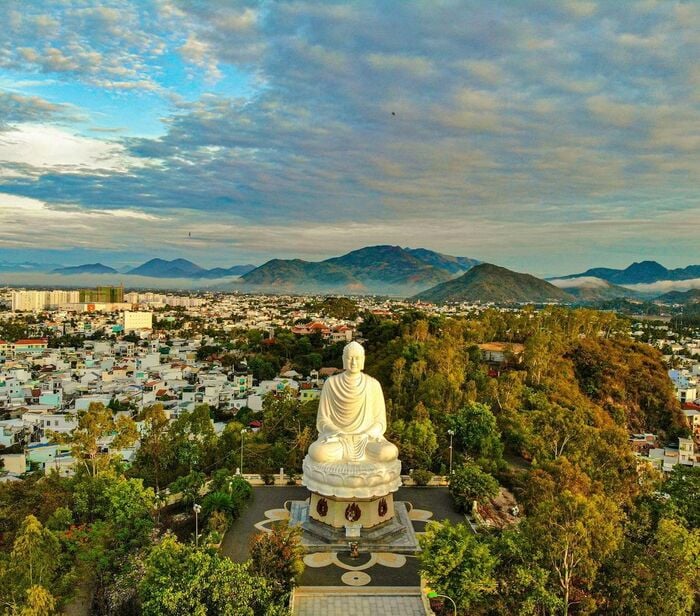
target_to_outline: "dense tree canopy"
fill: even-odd
[[[611,313],[550,308],[512,312],[488,310],[473,319],[429,318],[416,314],[395,321],[368,320],[367,346],[375,351],[366,368],[383,382],[393,423],[391,434],[411,458],[422,440],[432,448],[428,430],[407,432],[407,426],[420,425],[427,410],[438,444],[429,470],[445,469],[448,429],[454,430],[455,473],[450,484],[457,506],[468,510],[473,500],[487,500],[495,494],[500,480],[515,492],[524,514],[516,529],[475,536],[466,525],[461,532],[433,529],[423,538],[425,571],[437,589],[458,599],[471,614],[644,614],[641,597],[674,613],[690,615],[697,586],[689,572],[697,563],[694,473],[676,470],[664,486],[657,474],[637,464],[628,444],[629,431],[653,431],[669,442],[687,430],[659,352],[628,337],[628,323]],[[656,489],[670,495],[650,530],[640,536],[631,520]],[[520,356],[509,350],[505,364],[487,363],[476,345],[494,341],[525,346]],[[648,584],[634,596],[605,583],[606,576],[615,575],[620,588],[627,573],[622,564],[635,561],[634,571]],[[679,558],[678,576],[665,598],[656,592],[667,583],[663,568],[654,566],[655,559]],[[467,563],[472,579],[486,582],[476,589],[461,582],[456,563]],[[473,570],[477,558],[488,565],[488,572]]]

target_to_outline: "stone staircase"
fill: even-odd
[[[392,616],[432,616],[428,601],[420,587],[390,587],[368,586],[360,587],[338,586],[304,586],[295,588],[290,603],[293,616]]]

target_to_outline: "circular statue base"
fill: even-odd
[[[336,529],[345,528],[348,536],[359,536],[360,529],[369,529],[389,521],[394,517],[394,507],[393,494],[388,494],[383,496],[364,499],[354,498],[343,498],[327,496],[312,492],[309,504],[309,517],[312,519]]]
[[[311,498],[304,501],[290,501],[289,506],[290,515],[288,523],[292,526],[299,526],[302,531],[301,543],[306,553],[323,552],[336,552],[348,549],[348,543],[355,543],[360,552],[387,552],[407,554],[416,554],[419,550],[419,544],[409,516],[410,503],[392,500],[393,510],[392,516],[370,528],[363,528],[360,524],[361,519],[345,526],[336,527],[311,517],[310,504],[315,495],[317,499],[325,497],[312,494]],[[352,501],[345,501],[345,509],[350,505]],[[365,501],[366,506],[370,501]]]

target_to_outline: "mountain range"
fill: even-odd
[[[215,279],[242,275],[256,268],[252,265],[236,265],[229,268],[219,268],[205,269],[188,260],[180,258],[169,261],[158,258],[154,258],[135,268],[127,268],[120,271],[100,263],[88,264],[52,269],[51,273],[66,275],[93,274],[118,274],[118,273],[156,278],[180,278],[203,279]]]
[[[647,284],[662,281],[676,281],[700,278],[700,265],[690,265],[684,268],[668,269],[655,261],[644,261],[633,263],[625,269],[600,268],[593,268],[581,273],[557,277],[557,279],[568,279],[586,277],[593,277],[605,280],[611,283],[620,285]]]
[[[289,260],[273,259],[241,277],[244,286],[262,289],[296,291],[370,293],[408,295],[438,283],[449,280],[457,274],[467,271],[480,261],[467,257],[455,257],[420,248],[414,249],[388,245],[380,245],[361,248],[341,256],[315,262],[293,259]]]
[[[136,267],[123,267],[118,270],[100,262],[69,267],[0,261],[0,272],[22,277],[45,273],[52,276],[71,278],[71,284],[96,284],[96,275],[107,284],[129,283],[124,277],[139,276],[130,283],[136,286],[150,278],[149,285],[165,284],[183,288],[206,288],[212,290],[255,292],[365,294],[394,295],[432,301],[477,301],[503,303],[546,302],[592,303],[621,298],[654,300],[663,303],[697,303],[699,296],[700,264],[670,270],[655,261],[636,262],[624,269],[593,268],[581,273],[543,280],[470,258],[453,256],[422,248],[405,248],[388,244],[361,248],[343,255],[319,261],[296,259],[273,259],[260,266],[240,265],[207,269],[183,258],[168,260],[154,258]],[[55,278],[48,281],[40,284],[56,284]]]
[[[413,299],[437,303],[446,302],[483,302],[506,303],[528,303],[571,302],[575,301],[574,296],[545,281],[528,274],[519,273],[488,263],[483,263],[475,266],[457,278],[439,284],[416,295]]]

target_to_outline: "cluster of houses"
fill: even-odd
[[[700,466],[700,332],[678,334],[669,322],[637,323],[633,335],[639,337],[646,337],[650,343],[662,350],[666,364],[673,367],[667,371],[674,388],[676,397],[688,424],[690,434],[688,438],[678,438],[678,444],[661,446],[655,434],[634,434],[630,436],[630,443],[636,453],[649,461],[660,470],[670,473],[676,465],[690,466]]]
[[[305,402],[319,397],[325,376],[336,372],[335,368],[323,369],[304,376],[291,369],[272,379],[255,383],[244,359],[232,366],[224,367],[217,362],[197,361],[200,340],[173,339],[167,346],[156,340],[147,340],[143,345],[125,341],[86,341],[83,348],[45,349],[41,352],[17,353],[0,365],[0,459],[9,475],[19,475],[32,468],[41,468],[48,472],[54,468],[68,475],[74,462],[67,447],[50,443],[50,433],[70,433],[77,425],[77,415],[95,401],[136,417],[141,409],[155,403],[161,403],[171,421],[202,403],[219,410],[235,412],[245,406],[254,412],[262,411],[263,397],[268,393],[291,389]],[[128,463],[135,453],[134,449],[117,452]],[[224,429],[224,423],[217,422],[213,425],[217,433]],[[249,428],[258,430],[260,422],[253,419]],[[103,446],[109,448],[109,438]]]
[[[212,324],[225,331],[257,329],[272,337],[276,328],[283,327],[298,335],[319,334],[328,344],[352,340],[356,332],[356,322],[324,318],[307,312],[298,297],[286,302],[278,298],[255,298],[231,295],[194,302],[181,302],[172,312],[166,309],[156,315],[160,321],[183,319],[173,331],[152,331],[151,314],[143,309],[160,297],[143,297],[148,304],[135,307],[143,328],[125,328],[129,314],[56,311],[46,314],[41,330],[43,337],[0,343],[0,481],[16,480],[29,469],[57,470],[64,474],[71,474],[75,463],[67,446],[52,443],[51,433],[69,433],[77,426],[78,414],[96,401],[135,418],[144,407],[160,402],[171,420],[205,403],[229,418],[245,406],[253,412],[261,411],[266,393],[290,389],[303,401],[319,398],[324,379],[336,372],[338,368],[322,368],[303,375],[286,366],[274,379],[255,381],[242,352],[233,351],[235,362],[222,362],[214,358],[198,359],[199,349],[221,342],[193,328],[197,321]],[[82,346],[50,348],[49,336],[82,335]],[[136,448],[114,452],[127,462],[132,461]],[[259,429],[261,423],[253,418],[249,427],[253,430]],[[225,423],[214,422],[215,431],[222,432]],[[13,318],[19,314],[6,312],[0,318]],[[109,452],[111,438],[100,444]],[[105,334],[94,339],[88,337],[96,333]],[[295,326],[301,320],[308,324]]]

